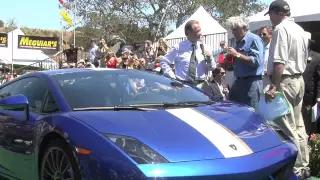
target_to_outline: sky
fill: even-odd
[[[59,13],[58,4],[59,6],[59,0],[4,0],[0,3],[2,7],[0,11],[0,20],[2,20],[6,23],[10,19],[15,19],[18,26],[26,26],[30,28],[48,29],[57,30],[62,28],[61,21],[61,17]],[[272,0],[261,0],[269,4]]]
[[[6,0],[2,1],[1,0],[1,4],[0,19],[3,20],[5,23],[10,19],[14,18],[19,26],[26,26],[31,28],[50,29],[61,29],[62,27],[60,23],[60,16],[58,6],[60,1],[56,0]]]

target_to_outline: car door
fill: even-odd
[[[0,110],[0,119],[1,127],[0,129],[1,133],[0,140],[1,144],[0,149],[0,163],[3,167],[3,173],[18,178],[27,178],[36,179],[31,175],[34,175],[37,169],[35,161],[34,145],[36,122],[41,116],[40,112],[44,102],[44,100],[48,90],[46,82],[42,79],[37,77],[29,77],[17,81],[7,86],[13,86],[10,88],[6,86],[1,89],[0,90],[0,95],[4,94],[3,97],[15,95],[22,94],[27,97],[29,104],[29,112],[30,110],[28,121],[26,121],[14,116],[14,113],[7,114],[7,111]],[[11,91],[7,92],[6,87]]]

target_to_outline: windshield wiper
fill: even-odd
[[[169,107],[196,107],[202,104],[203,105],[210,105],[216,103],[213,101],[188,101],[184,102],[166,103],[155,103],[137,104],[122,106],[114,106],[98,107],[94,107],[76,108],[72,109],[75,111],[86,111],[105,110],[110,110],[117,111],[126,110],[143,111],[147,111],[158,110],[155,108],[160,107],[166,108]]]
[[[104,110],[111,110],[116,111],[127,110],[142,111],[146,111],[157,110],[153,108],[140,107],[136,106],[137,107],[133,106],[109,106],[105,107],[93,107],[77,108],[72,109],[75,111],[87,111]]]
[[[210,105],[216,103],[213,101],[185,101],[187,102],[182,102],[168,103],[164,103],[144,104],[140,104],[128,105],[131,107],[165,107],[163,108],[170,107],[196,107],[200,105]]]
[[[185,102],[168,103],[164,103],[164,106],[168,107],[172,107],[176,106],[183,107],[195,106],[204,105],[210,105],[216,103],[213,101],[187,101]]]

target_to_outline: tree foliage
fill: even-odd
[[[163,0],[78,0],[78,11],[77,15],[83,19],[84,24],[91,28],[100,28],[105,29],[105,35],[111,35],[116,33],[117,35],[137,41],[137,38],[143,36],[150,40],[155,37],[158,27],[163,16],[165,13],[164,20],[161,27],[158,36],[165,36],[168,31],[168,26],[174,23],[177,28],[180,25],[197,10],[201,5],[217,19],[221,23],[231,16],[243,15],[247,16],[260,11],[266,6],[258,0],[199,0]]]
[[[0,21],[0,28],[3,28],[4,27],[4,23],[1,19]]]
[[[6,32],[9,32],[17,28],[17,23],[15,19],[10,19],[5,23],[4,27],[4,31]]]

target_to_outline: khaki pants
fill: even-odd
[[[301,111],[302,109],[302,105],[305,88],[304,80],[303,80],[302,76],[297,77],[291,76],[286,76],[285,78],[283,75],[280,86],[280,89],[284,94],[289,103],[291,113],[284,116],[280,119],[275,121],[284,132],[293,139],[298,149],[298,154],[295,165],[294,169],[295,173],[299,173],[303,169],[307,169],[309,162],[309,151],[307,142],[308,138],[305,127]]]

